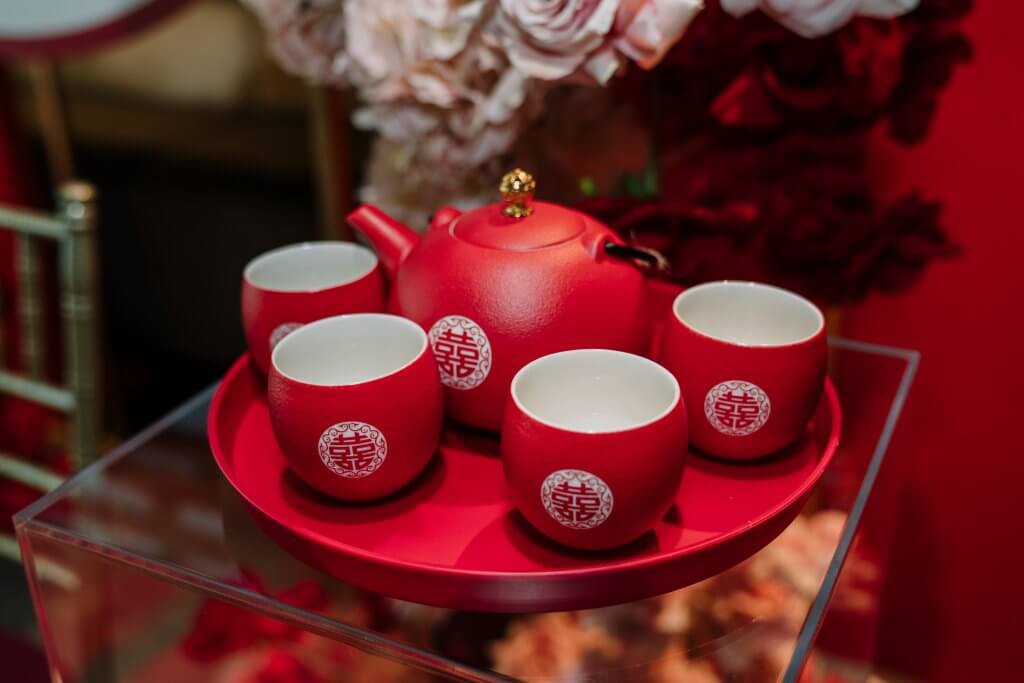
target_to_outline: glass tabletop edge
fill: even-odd
[[[902,358],[906,363],[896,392],[892,399],[882,430],[841,534],[839,542],[827,569],[821,585],[801,628],[791,657],[780,683],[797,683],[818,631],[822,624],[840,573],[847,558],[860,525],[860,519],[869,501],[879,471],[886,457],[890,443],[913,383],[922,356],[919,351],[834,337],[829,337],[829,343],[841,348]]]
[[[444,656],[399,641],[384,635],[339,622],[319,614],[299,610],[293,606],[263,594],[211,578],[195,570],[148,559],[138,554],[107,543],[84,539],[58,527],[31,518],[23,521],[17,530],[19,541],[30,543],[29,535],[37,534],[100,557],[106,560],[141,572],[159,581],[163,581],[184,589],[246,609],[259,609],[265,615],[357,648],[370,654],[396,660],[422,670],[457,680],[478,683],[504,683],[515,679],[457,662]]]
[[[12,517],[16,529],[36,517],[39,513],[77,489],[88,476],[100,470],[105,470],[128,455],[136,449],[157,436],[199,406],[210,401],[220,382],[220,380],[207,387],[107,453],[66,479],[55,488],[17,512]]]

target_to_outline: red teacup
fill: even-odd
[[[580,549],[603,549],[619,546],[642,536],[668,511],[680,483],[687,449],[686,414],[677,382],[669,372],[651,360],[621,351],[586,349],[549,354],[526,365],[514,376],[505,410],[501,436],[504,471],[513,500],[526,519],[543,534],[563,544]]]
[[[819,402],[824,383],[827,350],[824,315],[813,303],[787,290],[753,282],[723,281],[697,285],[677,295],[665,327],[657,359],[677,377],[689,410],[689,431],[691,443],[709,454],[732,460],[743,460],[768,455],[794,442],[804,431]]]
[[[259,368],[266,374],[270,364],[270,356],[274,346],[289,333],[306,323],[330,316],[348,313],[382,311],[384,306],[383,283],[376,255],[365,247],[349,242],[310,242],[283,247],[265,253],[249,262],[244,270],[241,298],[244,331],[250,352]]]
[[[388,495],[412,480],[424,468],[437,448],[442,422],[442,390],[436,365],[423,329],[409,319],[387,314],[351,314],[324,319],[305,325],[282,340],[273,351],[268,393],[271,421],[277,440],[292,469],[309,485],[329,495],[348,500],[366,500]]]

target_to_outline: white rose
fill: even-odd
[[[508,153],[523,127],[539,110],[543,91],[542,84],[512,67],[502,51],[477,34],[459,55],[447,65],[453,99],[450,106],[442,107],[408,98],[397,102],[376,102],[356,113],[356,126],[377,131],[380,135],[376,141],[367,185],[361,189],[361,199],[386,204],[399,215],[422,222],[422,217],[446,202],[464,206],[472,198],[492,195],[502,157]]]
[[[603,86],[620,70],[626,56],[646,68],[653,68],[679,39],[693,18],[703,6],[703,0],[501,0],[497,26],[510,60],[515,67],[532,77],[544,80],[562,80],[581,74]]]
[[[342,0],[243,0],[259,17],[267,30],[269,46],[276,59],[285,70],[316,83],[344,84],[347,79],[348,59],[345,49],[345,32]]]
[[[855,15],[883,18],[888,18],[907,13],[918,5],[919,0],[721,0],[722,8],[734,16],[741,16],[755,9],[759,9],[799,35],[808,38],[820,37],[834,31],[846,23]]]
[[[681,37],[690,23],[703,7],[703,0],[623,0],[616,18],[615,26],[616,38],[615,45],[618,50],[646,69],[651,69],[659,63],[664,55]]]
[[[500,0],[499,24],[505,49],[512,64],[527,75],[546,80],[555,80],[568,77],[583,67],[600,52],[613,28],[620,0]],[[607,70],[607,63],[602,68],[595,64],[590,66]]]
[[[454,0],[421,0],[411,3],[406,0],[351,0],[346,4],[345,29],[347,49],[350,62],[350,79],[364,98],[374,102],[393,101],[408,97],[442,107],[451,106],[458,95],[453,86],[457,76],[452,73],[448,62],[464,50],[484,7],[484,0],[461,2]]]

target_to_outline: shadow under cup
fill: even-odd
[[[416,323],[402,317],[385,314],[351,314],[313,322],[287,336],[275,347],[267,387],[271,421],[279,445],[294,472],[311,486],[328,495],[347,500],[366,500],[384,496],[402,487],[423,470],[437,448],[442,424],[442,392],[436,365],[424,332]]]
[[[250,261],[244,270],[241,297],[243,326],[248,347],[258,367],[267,375],[273,349],[285,336],[307,323],[327,317],[348,313],[383,311],[384,304],[383,282],[376,255],[365,247],[351,242],[326,241],[296,244],[269,251]]]
[[[741,460],[765,456],[786,447],[802,435],[818,404],[823,389],[827,357],[825,322],[822,312],[810,301],[785,289],[759,283],[726,281],[702,284],[682,292],[674,301],[657,359],[678,378],[689,412],[690,442],[702,451],[723,458]]]
[[[686,417],[677,382],[665,369],[648,359],[621,351],[586,349],[550,354],[523,367],[512,381],[501,434],[503,463],[509,490],[518,509],[537,530],[560,543],[582,549],[601,549],[619,546],[638,538],[658,521],[670,506],[680,484],[686,453]]]

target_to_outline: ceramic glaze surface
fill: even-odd
[[[548,353],[575,348],[605,348],[639,353],[645,351],[650,333],[645,276],[634,264],[609,255],[604,248],[605,242],[621,243],[615,234],[582,214],[538,201],[533,215],[520,219],[505,217],[495,207],[484,207],[464,216],[450,207],[439,210],[429,230],[421,237],[367,204],[350,214],[349,221],[373,242],[392,286],[387,310],[414,320],[428,330],[453,315],[470,321],[481,334],[473,338],[449,337],[437,360],[456,371],[445,378],[446,414],[463,423],[494,431],[499,428],[511,378],[525,364]],[[476,341],[487,340],[486,347]]]
[[[719,282],[692,287],[678,297],[673,308],[676,317],[696,331],[719,340],[750,346],[766,346],[792,344],[811,338],[824,328],[824,317],[816,307],[804,298],[779,288],[748,282]]]
[[[586,221],[581,214],[556,205],[544,202],[536,202],[533,206],[533,213],[527,218],[515,218],[504,215],[497,204],[479,208],[457,217],[448,223],[447,230],[456,239],[478,246],[507,251],[526,251],[558,245],[579,238],[587,229]]]
[[[814,305],[793,293],[757,283],[717,282],[690,288],[677,297],[665,324],[662,340],[656,358],[678,378],[689,413],[690,440],[695,447],[719,457],[744,460],[766,456],[782,449],[799,437],[819,401],[826,369],[827,351],[824,318]]]
[[[275,348],[267,388],[270,421],[275,440],[292,470],[305,484],[325,494],[345,500],[369,500],[390,494],[419,475],[436,451],[442,422],[442,394],[437,369],[422,329],[410,320],[385,314],[355,314],[315,321],[288,336]]]
[[[287,292],[315,291],[351,283],[369,274],[377,265],[377,257],[369,250],[362,246],[346,242],[312,242],[280,248],[266,253],[253,260],[246,266],[243,277],[259,289]]]
[[[512,383],[511,394],[521,410],[531,418],[555,428],[589,433],[612,432],[636,428],[652,422],[666,415],[680,399],[678,384],[670,373],[652,361],[632,354],[603,350],[577,350],[543,357],[532,362],[519,371]]]
[[[349,385],[376,379],[391,374],[412,363],[426,348],[427,340],[421,328],[406,319],[384,314],[353,314],[334,317],[318,321],[292,333],[275,347],[272,357],[272,362],[276,370],[287,379],[320,386]]]
[[[677,493],[687,453],[687,418],[676,381],[668,371],[644,357],[616,351],[587,349],[567,351],[546,356],[526,365],[513,380],[501,432],[502,461],[511,497],[519,511],[542,534],[571,547],[590,550],[613,548],[638,539],[665,514]]]
[[[384,310],[384,284],[376,256],[368,249],[356,244],[341,242],[313,242],[276,249],[258,257],[247,265],[242,277],[241,302],[243,327],[248,347],[261,371],[269,373],[271,352],[285,337],[309,322],[345,313],[378,312]]]

